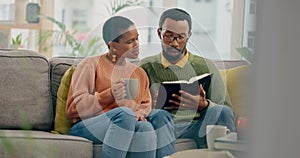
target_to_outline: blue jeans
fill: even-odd
[[[114,158],[137,157],[153,158],[155,157],[160,158],[166,155],[169,155],[175,152],[175,148],[174,143],[175,139],[174,132],[174,126],[170,114],[162,110],[153,110],[147,118],[148,121],[136,121],[135,113],[130,109],[126,107],[120,107],[111,110],[105,113],[79,122],[72,126],[68,134],[86,138],[90,140],[95,144],[103,144],[101,156],[103,158]]]
[[[196,143],[198,148],[207,148],[206,137],[206,126],[215,124],[216,125],[222,125],[227,126],[228,129],[232,132],[236,131],[235,122],[235,118],[233,113],[231,109],[227,106],[219,105],[215,105],[208,109],[206,112],[202,113],[200,118],[197,122],[193,123],[185,123],[175,124],[175,134],[177,138],[188,138],[193,139]]]

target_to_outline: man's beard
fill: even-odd
[[[186,46],[181,50],[178,49],[170,46],[164,47],[163,45],[163,54],[166,59],[171,62],[179,61],[177,60],[180,59],[184,54],[184,53]],[[174,51],[181,52],[176,56],[172,56],[167,53],[170,51]]]

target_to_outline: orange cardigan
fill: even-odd
[[[121,66],[114,65],[112,62],[107,59],[105,55],[100,55],[86,58],[77,66],[73,74],[67,100],[66,112],[68,117],[72,118],[73,122],[74,123],[79,121],[85,119],[99,115],[119,106],[130,106],[130,104],[137,104],[137,109],[131,109],[137,113],[143,114],[146,116],[150,113],[151,109],[151,97],[149,87],[149,81],[147,75],[144,70],[133,64],[127,61],[125,65]],[[139,81],[139,91],[136,100],[127,100],[125,105],[118,105],[114,99],[111,90],[111,84],[113,80],[122,78],[137,78]]]

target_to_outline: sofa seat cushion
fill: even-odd
[[[193,139],[179,138],[181,139],[176,139],[175,146],[176,152],[180,151],[193,149],[197,149],[197,145],[196,145],[195,141],[191,140]],[[93,157],[96,158],[100,158],[102,149],[102,145],[100,144],[94,144],[93,147]]]
[[[31,157],[36,158],[40,157],[57,158],[92,158],[92,142],[84,138],[73,136],[54,134],[48,132],[38,131],[14,130],[0,130],[0,158],[8,158],[12,157],[25,158]]]

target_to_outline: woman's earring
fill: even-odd
[[[112,60],[113,64],[114,63],[116,62],[116,58],[117,56],[113,53],[115,53],[115,49],[113,49]]]

